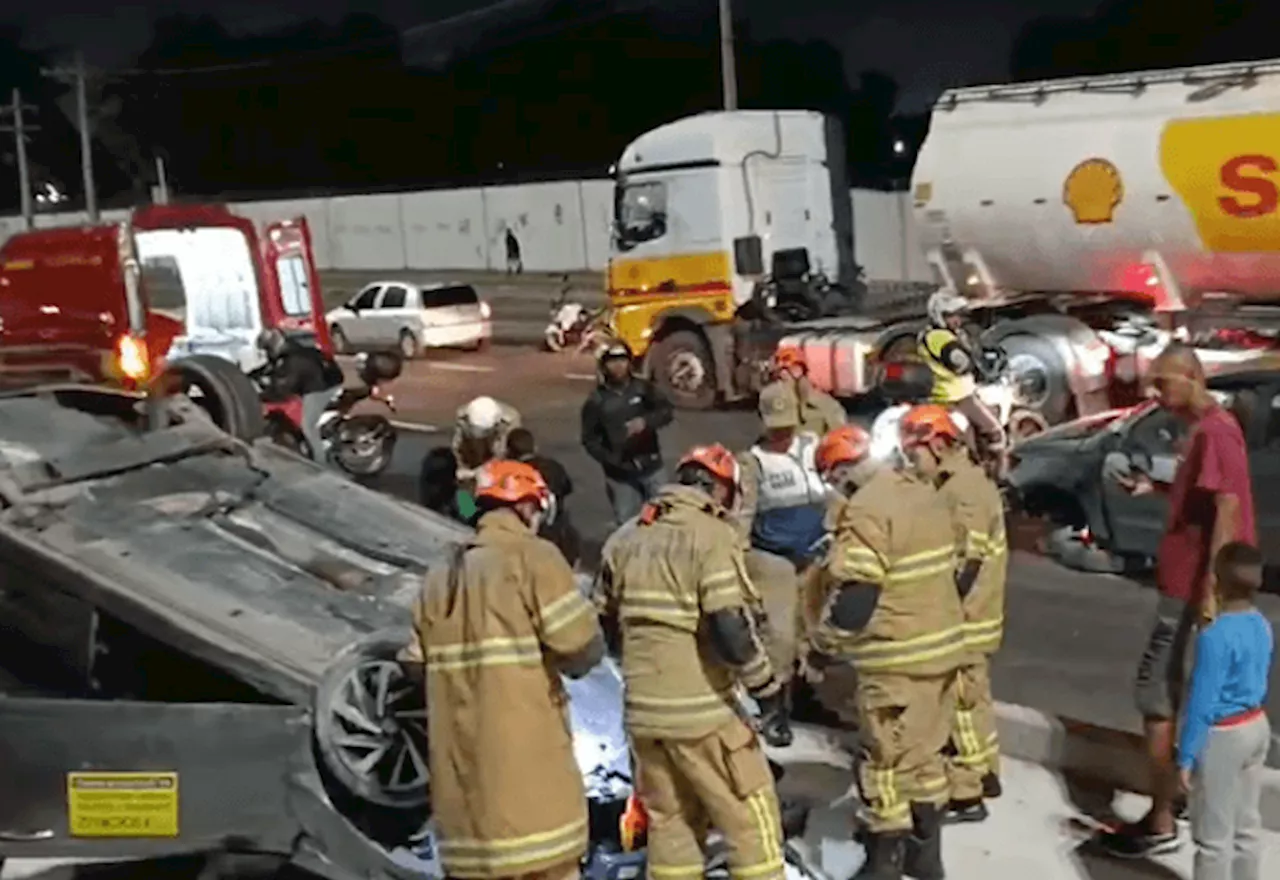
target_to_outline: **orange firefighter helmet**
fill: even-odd
[[[859,462],[869,454],[871,443],[870,434],[861,426],[851,424],[837,427],[822,438],[815,453],[815,463],[820,473],[825,473],[842,464]]]
[[[532,466],[523,462],[499,459],[486,462],[478,471],[476,481],[476,499],[487,499],[503,504],[514,504],[531,499],[545,508],[550,498],[549,488],[540,473]]]
[[[695,446],[683,455],[677,465],[677,469],[692,464],[702,467],[717,479],[726,482],[736,489],[740,481],[740,470],[736,458],[724,445],[716,444]]]
[[[962,433],[946,407],[936,404],[921,404],[913,407],[903,415],[900,425],[900,435],[903,448],[908,448],[929,443],[935,439],[944,439],[951,443],[959,442],[962,438]]]

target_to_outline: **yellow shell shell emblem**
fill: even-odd
[[[1089,158],[1076,165],[1066,178],[1063,190],[1063,201],[1071,211],[1077,224],[1103,224],[1112,222],[1116,209],[1122,202],[1124,195],[1124,187],[1118,170],[1114,164],[1107,160],[1099,158]]]

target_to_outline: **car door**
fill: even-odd
[[[1261,390],[1259,394],[1256,443],[1251,443],[1250,464],[1257,537],[1267,570],[1268,585],[1280,583],[1280,385],[1273,385]]]
[[[344,307],[336,322],[348,341],[354,345],[370,345],[376,337],[375,305],[384,286],[379,283],[369,285],[349,301]]]
[[[1165,529],[1168,506],[1164,494],[1158,492],[1132,496],[1115,482],[1104,476],[1102,489],[1103,503],[1111,534],[1111,549],[1121,553],[1154,557]],[[1169,411],[1156,407],[1140,415],[1125,429],[1119,449],[1125,454],[1142,453],[1150,460],[1152,477],[1162,482],[1171,481],[1178,463],[1179,443],[1186,435],[1186,425]]]
[[[390,347],[398,344],[402,333],[411,322],[407,306],[410,296],[408,288],[402,284],[387,284],[377,307],[377,342],[380,347]]]
[[[279,310],[279,326],[290,332],[312,334],[319,348],[331,353],[332,347],[324,317],[323,297],[320,290],[318,273],[315,266],[308,223],[303,216],[288,220],[267,224],[262,244],[267,273],[275,294],[272,311]]]

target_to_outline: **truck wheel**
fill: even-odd
[[[219,428],[242,440],[252,440],[263,435],[266,427],[260,397],[252,382],[234,363],[218,356],[195,354],[169,363],[160,380],[168,391],[184,394],[204,409]]]
[[[680,330],[670,334],[655,345],[649,356],[651,375],[658,386],[678,408],[695,410],[708,410],[715,404],[717,393],[714,364],[707,344],[699,334],[690,330]]]
[[[399,810],[422,810],[429,805],[429,773],[427,761],[427,722],[424,684],[411,679],[396,657],[413,636],[408,628],[375,632],[346,649],[329,668],[315,691],[313,740],[322,768],[347,794],[371,805]]]
[[[1072,406],[1072,395],[1068,382],[1066,367],[1060,355],[1050,343],[1034,336],[1019,334],[1002,339],[999,344],[1008,356],[1008,372],[1014,379],[1017,398],[1016,405],[1038,412],[1049,425],[1059,424],[1069,417]]]
[[[896,339],[884,348],[879,360],[884,363],[894,363],[915,360],[917,356],[917,342],[914,336],[905,335]]]

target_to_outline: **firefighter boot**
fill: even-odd
[[[902,880],[903,874],[907,834],[899,832],[891,833],[867,833],[864,844],[866,851],[866,862],[852,880]]]
[[[942,810],[934,804],[912,803],[913,830],[905,845],[904,873],[915,880],[944,880],[945,874],[942,858]]]
[[[982,778],[983,798],[990,800],[999,798],[1003,791],[1000,777],[995,772],[989,772]]]

